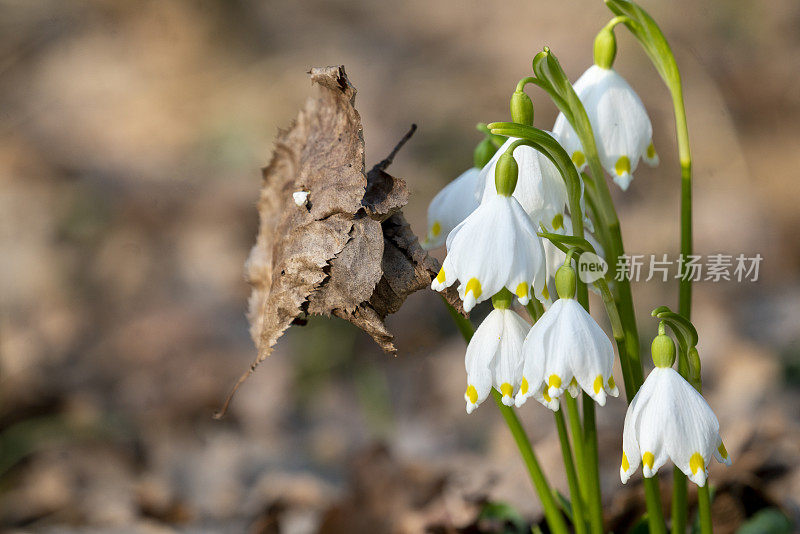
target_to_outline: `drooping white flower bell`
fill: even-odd
[[[516,397],[516,405],[520,406],[531,396],[554,411],[559,409],[558,397],[566,390],[576,398],[581,388],[601,406],[606,402],[607,395],[617,396],[619,392],[612,375],[614,353],[612,344],[599,325],[575,299],[576,273],[570,265],[564,264],[556,276],[556,285],[560,298],[541,316],[528,333],[523,346],[524,367],[520,390]]]
[[[443,245],[449,232],[465,219],[478,207],[480,198],[479,180],[481,176],[481,169],[473,167],[463,173],[436,194],[429,205],[427,213],[428,228],[426,238],[421,244],[423,248],[430,250]]]
[[[540,223],[549,227],[554,217],[565,212],[568,202],[568,195],[565,183],[557,168],[545,155],[528,145],[522,145],[515,148],[513,155],[518,165],[519,171],[518,183],[513,195],[519,202],[537,227]],[[483,186],[482,195],[482,203],[497,195],[494,182],[490,179],[495,173],[498,157],[518,138],[509,138],[501,147],[495,157],[491,159],[482,171],[483,176],[478,183]]]
[[[700,393],[676,371],[671,367],[675,358],[675,348],[673,340],[664,334],[664,327],[660,325],[659,334],[653,342],[653,360],[656,365],[628,407],[623,430],[623,451],[620,472],[621,479],[624,484],[642,463],[644,476],[649,478],[655,475],[668,458],[691,480],[699,486],[705,486],[708,474],[708,466],[713,455],[720,462],[730,465],[731,461],[720,436],[718,419]]]
[[[522,371],[522,344],[530,325],[513,310],[505,308],[495,308],[484,320],[475,332],[467,348],[465,360],[467,375],[467,388],[464,396],[466,403],[466,410],[469,414],[486,399],[493,387],[501,393],[503,403],[508,406],[513,405],[515,395],[519,389]]]
[[[642,102],[630,85],[612,68],[603,68],[594,64],[576,81],[573,87],[585,109],[592,127],[601,164],[623,190],[628,188],[640,158],[652,166],[658,165],[658,157],[652,142],[652,125]],[[576,133],[564,115],[560,112],[553,127],[555,136],[570,155],[578,168],[582,170],[586,164],[585,152]]]
[[[448,252],[441,269],[431,285],[432,289],[440,291],[460,280],[458,291],[466,311],[470,311],[475,305],[491,297],[505,288],[515,294],[521,304],[528,304],[532,295],[541,299],[545,281],[546,271],[543,247],[533,224],[518,201],[512,195],[516,180],[516,164],[510,155],[503,156],[496,175],[507,177],[494,180],[499,184],[500,194],[484,202],[448,235],[446,242]]]
[[[491,139],[487,137],[477,145],[473,153],[474,166],[464,172],[446,186],[434,196],[429,205],[427,213],[427,235],[421,244],[423,248],[430,250],[445,245],[446,235],[478,207],[483,193],[483,181],[484,177],[481,173],[482,168],[494,157],[497,150]]]

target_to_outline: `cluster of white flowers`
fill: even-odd
[[[478,303],[492,298],[494,309],[476,330],[466,350],[467,387],[464,397],[469,414],[496,388],[506,406],[521,407],[530,396],[555,412],[560,409],[559,397],[566,392],[575,399],[581,390],[603,407],[608,397],[620,394],[612,375],[614,350],[609,337],[575,298],[576,276],[569,256],[536,234],[540,226],[554,233],[572,233],[572,222],[567,211],[569,200],[566,185],[556,166],[547,157],[530,146],[519,143],[511,152],[511,137],[483,164],[470,168],[436,195],[428,209],[428,235],[423,244],[428,249],[446,244],[447,256],[431,287],[439,292],[458,282],[457,290],[467,313]],[[662,357],[630,405],[625,423],[621,477],[624,483],[641,463],[645,477],[652,477],[668,457],[698,485],[704,485],[711,455],[722,461],[730,461],[719,436],[719,423],[703,397],[671,367],[673,360],[666,363]],[[623,190],[628,188],[640,158],[653,165],[659,161],[652,144],[652,126],[642,103],[629,85],[612,69],[592,66],[574,85],[592,125],[602,166]],[[553,135],[562,144],[579,171],[586,165],[585,153],[575,132],[562,114],[556,120]],[[549,306],[533,327],[511,308],[514,298],[523,306],[536,299]],[[593,226],[587,217],[585,236],[602,256],[602,248],[588,232]],[[560,298],[552,301],[548,280]]]

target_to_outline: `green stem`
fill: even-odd
[[[681,171],[681,180],[680,233],[681,237],[680,251],[685,263],[692,253],[692,166],[687,123],[679,74],[676,83],[670,84],[670,90],[672,94]],[[687,496],[687,477],[676,467],[673,472],[673,482],[672,515],[673,520],[672,531],[683,533],[686,529],[688,501]],[[682,276],[679,283],[679,313],[690,320],[691,308],[692,285],[690,277]],[[682,361],[679,370],[684,377],[688,379],[688,365]]]
[[[568,414],[570,430],[572,434],[577,468],[579,473],[585,474],[584,463],[583,430],[581,424],[580,413],[579,415],[577,400],[567,393],[564,398]],[[578,480],[582,498],[585,502],[587,497],[588,491],[586,487],[586,476],[580,476]]]
[[[671,532],[674,534],[685,534],[687,522],[687,479],[685,474],[677,467],[673,467],[673,489],[671,513]]]
[[[520,453],[529,473],[530,478],[543,506],[545,518],[551,531],[556,534],[568,534],[566,523],[536,457],[531,444],[522,426],[513,409],[503,404],[501,395],[492,388],[492,395],[519,449]],[[474,328],[469,320],[459,313],[443,298],[452,317],[467,344],[474,333]]]
[[[554,498],[550,487],[542,471],[531,445],[523,428],[513,409],[503,404],[501,395],[493,388],[492,395],[518,447],[523,460],[527,468],[532,482],[538,494],[544,509],[545,518],[551,531],[556,534],[568,534],[568,529],[564,518]]]
[[[556,424],[562,452],[566,474],[569,486],[575,534],[584,534],[587,532],[584,512],[584,505],[578,483],[578,479],[572,454],[563,411],[559,409],[554,414]]]
[[[592,534],[603,534],[602,502],[599,475],[598,443],[595,416],[595,407],[594,400],[583,392],[583,425],[584,449],[583,468],[586,481],[588,506],[590,513],[590,525]]]
[[[617,345],[622,370],[627,402],[631,402],[635,393],[638,388],[634,381],[634,377],[633,370],[638,362],[632,360],[626,350],[625,339],[625,331],[613,296],[607,282],[604,278],[600,278],[594,284],[600,289],[602,297],[612,329],[612,333]]]
[[[708,482],[703,487],[698,487],[698,509],[700,528],[701,534],[713,534],[713,526],[711,518],[709,485]]]
[[[644,483],[649,529],[650,534],[666,534],[666,526],[663,519],[663,514],[657,476],[650,478],[644,478]]]

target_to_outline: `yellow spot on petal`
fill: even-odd
[[[656,153],[653,143],[651,142],[647,148],[646,153],[647,158],[651,159],[655,157]]]
[[[434,237],[438,236],[441,232],[442,229],[439,221],[434,221],[430,231],[432,236]]]
[[[575,151],[572,155],[572,160],[575,165],[580,168],[586,161],[585,155],[580,151]]]
[[[476,299],[481,296],[482,292],[480,283],[477,278],[472,278],[467,282],[466,288],[465,295],[471,291],[473,292],[473,295]]]
[[[616,386],[613,376],[610,376],[608,382],[608,387],[613,390]]]
[[[444,283],[445,281],[445,273],[443,269],[444,268],[441,268],[437,275],[436,280],[436,281],[440,283]]]
[[[500,385],[500,390],[503,396],[503,397],[512,396],[513,392],[513,386],[509,383],[504,383]]]
[[[728,453],[724,445],[724,443],[720,443],[720,444],[717,450],[723,459],[727,459],[728,457]]]
[[[542,395],[546,402],[551,402],[552,400],[548,393],[548,387],[545,385],[542,390]]]
[[[571,381],[570,382],[569,386],[572,387],[577,387],[578,385],[576,380],[577,379],[573,377]]]
[[[691,456],[690,461],[690,467],[692,474],[696,474],[699,469],[705,470],[705,463],[703,458],[700,454],[696,452]]]
[[[563,215],[561,214],[556,214],[553,219],[552,222],[552,226],[554,230],[558,230],[562,228],[563,226]]]
[[[622,456],[621,465],[622,470],[626,472],[629,470],[630,466],[629,461],[625,453],[623,452]]]
[[[626,156],[621,156],[617,161],[615,165],[615,170],[617,175],[622,176],[623,174],[630,173],[630,159]]]
[[[527,379],[523,377],[520,388],[520,392],[525,395],[528,391],[529,385]]]
[[[557,389],[560,388],[562,381],[560,377],[554,374],[549,377],[548,381],[548,385],[549,387],[553,387]]]
[[[593,384],[593,387],[595,394],[599,394],[603,386],[603,379],[602,375],[598,375],[595,380]]]
[[[473,385],[469,385],[466,391],[466,395],[469,399],[472,404],[478,403],[477,402],[478,398],[478,394],[476,389]]]
[[[642,458],[643,465],[650,469],[654,468],[653,467],[654,461],[654,454],[651,452],[645,452]]]
[[[523,298],[527,296],[528,294],[528,286],[527,284],[523,282],[518,285],[516,289],[515,293],[519,298]]]
[[[542,291],[542,294],[545,299],[548,300],[550,299],[549,291],[547,286],[546,283]]]

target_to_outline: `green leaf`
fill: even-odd
[[[618,16],[629,17],[623,22],[640,42],[667,86],[671,88],[680,86],[680,75],[671,48],[659,27],[650,15],[635,3],[625,0],[605,0],[607,7]]]
[[[554,495],[562,510],[570,521],[574,523],[571,501],[562,493],[556,489],[553,490]]]
[[[527,526],[526,522],[519,512],[508,503],[500,502],[487,502],[484,506],[479,516],[479,520],[489,520],[503,523],[511,526],[513,530],[506,529],[504,532],[509,532],[520,533],[525,532]]]
[[[538,232],[538,236],[546,238],[552,242],[557,248],[566,253],[569,248],[575,248],[577,253],[586,252],[596,253],[594,248],[586,239],[568,235],[564,235],[543,231]]]
[[[737,530],[737,534],[790,534],[793,530],[792,522],[779,510],[775,508],[766,508],[758,512],[753,516]]]

